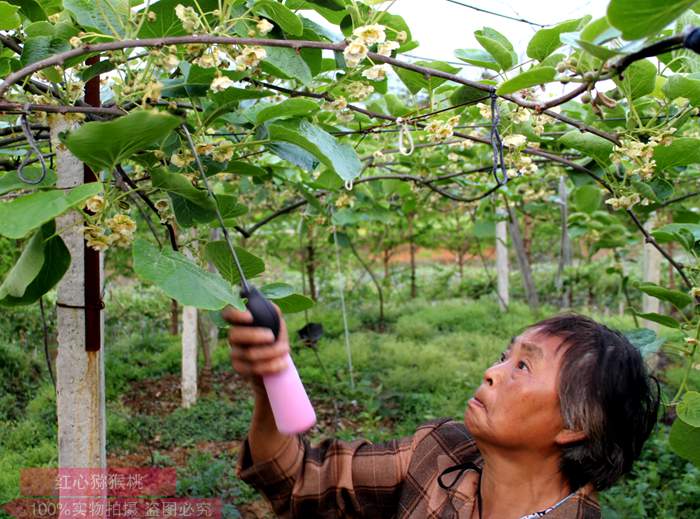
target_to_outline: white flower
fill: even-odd
[[[388,41],[378,45],[377,50],[377,54],[384,56],[390,56],[392,52],[400,47],[400,43],[393,41]]]
[[[322,109],[328,111],[341,111],[347,109],[347,102],[345,98],[341,96],[334,100],[330,102],[326,102],[322,104]]]
[[[186,32],[192,33],[199,27],[200,23],[199,17],[193,7],[186,7],[179,3],[175,8],[175,12],[176,16],[180,19]]]
[[[386,64],[381,64],[379,65],[375,65],[368,69],[362,72],[362,76],[370,80],[379,81],[386,79],[386,74],[390,67]]]
[[[206,53],[194,60],[194,63],[203,68],[212,68],[217,67],[219,63],[218,54],[215,49],[210,53]]]
[[[343,52],[347,67],[354,68],[367,57],[368,49],[367,45],[360,40],[352,40],[346,47]]]
[[[399,31],[396,35],[396,40],[401,43],[404,43],[408,38],[407,32],[405,31]]]
[[[357,81],[350,83],[347,87],[347,92],[350,97],[354,100],[360,101],[365,99],[374,92],[374,87],[370,85]]]
[[[253,68],[257,66],[261,60],[267,56],[265,49],[261,47],[244,47],[239,55],[235,59],[237,70],[243,71],[249,68]]]
[[[524,108],[518,108],[511,113],[511,120],[517,124],[527,122],[530,118],[530,114],[528,110]]]
[[[354,30],[353,33],[359,40],[367,45],[371,45],[375,43],[381,43],[386,40],[385,27],[378,24],[372,24],[359,27]]]
[[[517,148],[522,146],[527,143],[527,139],[524,135],[518,134],[512,134],[503,138],[503,144],[510,148]]]
[[[194,157],[189,149],[182,149],[175,153],[171,156],[170,161],[173,165],[179,168],[183,168],[189,165],[194,161]]]
[[[232,142],[224,140],[217,145],[212,152],[212,156],[213,160],[221,163],[229,161],[233,156],[235,148]]]
[[[102,211],[105,207],[105,203],[104,198],[100,195],[95,195],[87,200],[85,204],[86,209],[93,213],[98,213]]]
[[[221,92],[233,86],[234,82],[233,80],[226,76],[219,76],[215,77],[210,86],[210,89],[214,92]]]
[[[483,103],[477,103],[476,107],[477,106],[479,110],[480,114],[483,118],[490,119],[491,117],[491,110],[490,106]]]
[[[452,152],[448,154],[447,158],[452,162],[456,162],[460,160],[460,156],[457,154],[453,152]]]
[[[262,18],[256,25],[257,30],[259,34],[264,35],[268,34],[268,33],[274,29],[274,25],[264,18]]]
[[[69,42],[72,47],[76,48],[82,46],[82,42],[81,38],[77,37],[78,36],[74,36],[70,38]]]

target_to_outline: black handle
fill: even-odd
[[[241,296],[247,298],[247,308],[253,316],[253,321],[252,326],[269,328],[273,333],[276,340],[279,334],[280,324],[278,313],[270,301],[264,297],[262,293],[254,287],[249,286],[248,290],[244,289],[241,292]]]

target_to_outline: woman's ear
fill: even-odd
[[[564,428],[556,435],[554,440],[557,445],[562,446],[573,443],[576,443],[586,439],[588,437],[584,431],[569,429]]]

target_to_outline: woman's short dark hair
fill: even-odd
[[[573,490],[591,482],[597,490],[606,489],[631,469],[634,461],[639,457],[644,443],[651,433],[657,420],[660,394],[658,381],[648,374],[641,354],[624,335],[582,315],[566,314],[541,321],[529,327],[539,333],[562,338],[559,348],[566,347],[559,374],[559,394],[561,413],[566,428],[586,432],[587,439],[562,447],[561,470]]]

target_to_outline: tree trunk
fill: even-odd
[[[523,214],[523,246],[526,256],[528,263],[531,263],[532,257],[532,244],[533,222],[533,218],[527,214]]]
[[[528,304],[532,311],[537,311],[539,307],[539,302],[538,297],[532,276],[531,267],[526,254],[521,236],[517,218],[515,211],[506,199],[506,207],[508,212],[509,220],[508,221],[511,239],[516,252],[516,256],[521,274]]]
[[[563,281],[564,271],[566,267],[570,265],[572,257],[571,245],[568,232],[568,192],[566,186],[566,176],[561,176],[559,180],[559,189],[561,229],[560,250],[558,268],[555,283],[556,289],[562,294],[561,307],[566,308],[571,307],[571,291],[569,286],[564,290]]]
[[[170,325],[169,329],[170,335],[176,336],[179,332],[179,313],[178,304],[176,300],[172,299],[171,301],[170,320]]]
[[[384,331],[385,326],[384,311],[384,301],[383,292],[379,281],[367,263],[365,262],[357,251],[352,241],[348,237],[348,243],[354,256],[370,276],[378,294],[379,304],[379,331]]]
[[[497,292],[501,311],[507,311],[509,303],[509,265],[507,239],[507,221],[502,219],[497,221],[496,226],[496,258],[497,280]],[[504,216],[502,210],[499,216]]]
[[[86,272],[92,265],[86,264],[85,243],[82,231],[83,218],[77,210],[71,210],[56,218],[56,229],[68,248],[72,260],[68,271],[58,285],[57,304],[58,351],[56,359],[56,381],[58,436],[58,468],[75,467],[106,468],[106,432],[104,376],[103,316],[98,309],[99,320],[93,324],[99,333],[98,344],[91,343],[87,333],[88,321],[86,286]],[[60,143],[58,134],[73,128],[61,115],[52,116],[50,126],[51,140],[56,154],[57,188],[71,188],[84,183],[84,165]],[[98,276],[102,267],[99,261]]]
[[[390,275],[389,270],[389,262],[391,255],[391,253],[389,249],[384,249],[383,252],[383,258],[384,276],[384,280],[388,280]]]
[[[409,247],[410,259],[410,294],[411,298],[416,298],[417,294],[416,279],[416,263],[415,258],[416,252],[416,248],[414,240],[414,230],[413,226],[414,214],[412,213],[407,216],[408,228]]]

